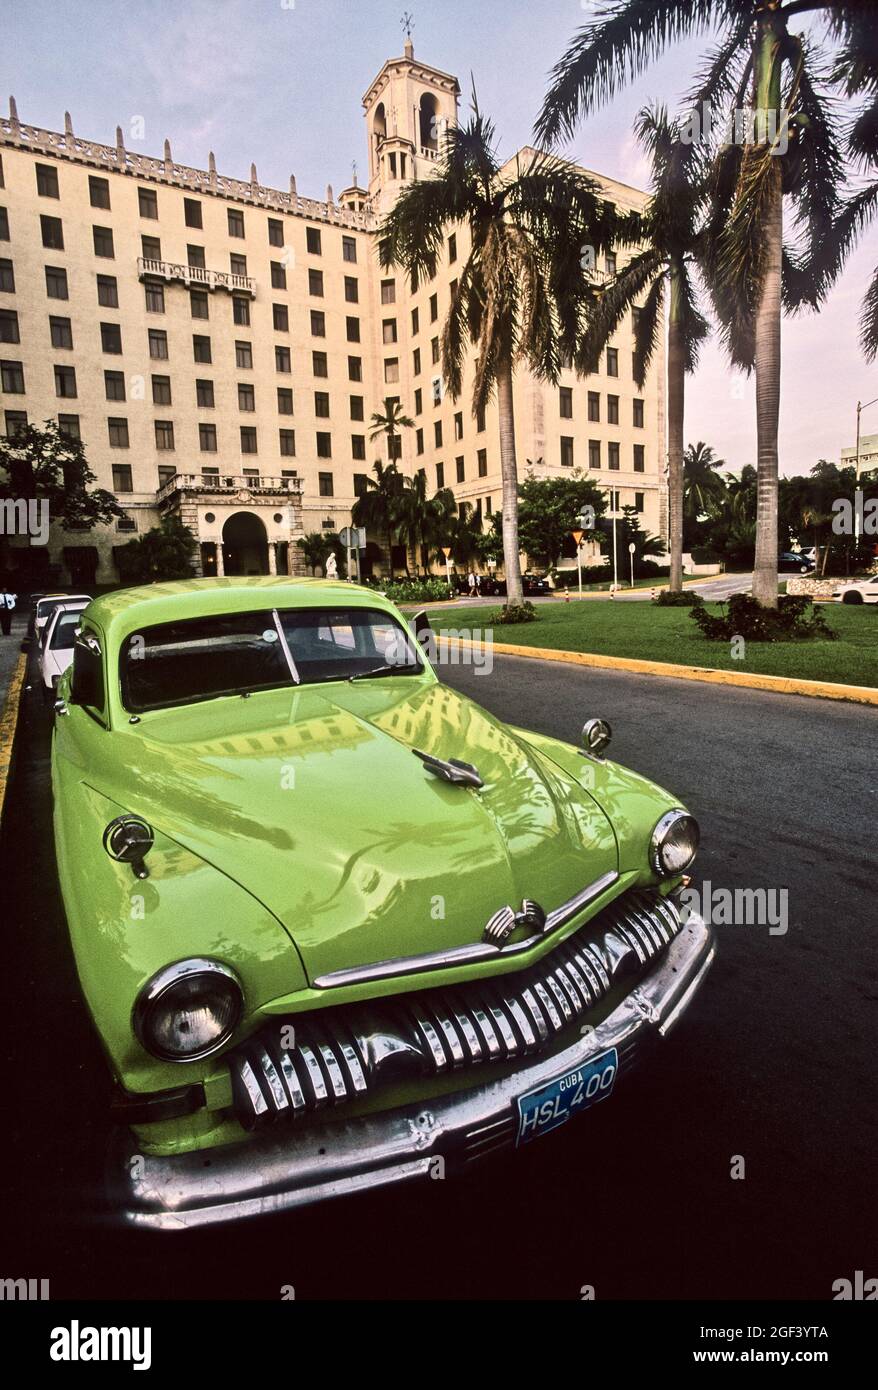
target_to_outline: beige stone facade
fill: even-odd
[[[434,279],[413,291],[406,274],[381,271],[376,254],[379,220],[409,179],[431,176],[444,124],[457,120],[457,79],[415,60],[409,44],[404,57],[387,61],[364,97],[369,163],[368,185],[317,201],[260,185],[254,167],[248,182],[221,175],[176,164],[167,145],[162,159],[126,151],[120,130],[113,146],[75,136],[68,116],[63,134],[27,126],[13,109],[0,123],[0,359],[3,363],[0,423],[11,434],[23,418],[38,424],[51,417],[81,434],[92,469],[127,509],[124,523],[90,532],[50,532],[49,558],[59,582],[117,582],[114,548],[177,511],[199,538],[198,564],[207,573],[302,569],[295,542],[304,532],[340,530],[382,446],[368,442],[369,418],[387,397],[398,397],[417,427],[404,433],[401,467],[408,474],[424,467],[430,491],[446,485],[487,518],[501,506],[496,405],[479,421],[470,414],[471,375],[457,403],[444,391],[437,349],[452,286],[468,251],[466,227],[453,234]],[[636,390],[631,373],[633,337],[628,323],[596,375],[583,379],[565,370],[560,390],[518,373],[514,403],[520,467],[548,477],[577,466],[641,511],[646,530],[666,533],[663,356],[655,362],[643,393]],[[595,174],[609,195],[626,207],[642,205],[644,195]]]

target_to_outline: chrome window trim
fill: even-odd
[[[503,960],[523,953],[571,920],[620,878],[615,869],[602,875],[547,915],[545,929],[513,944],[499,947],[486,943],[477,943],[441,951],[385,960],[362,966],[333,971],[315,978],[313,985],[319,989],[329,989],[429,971],[445,969],[487,960]]]

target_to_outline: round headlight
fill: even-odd
[[[675,809],[666,813],[655,826],[650,840],[649,855],[651,868],[663,878],[682,873],[692,864],[698,850],[700,835],[698,824],[694,817],[682,809]]]
[[[134,1030],[143,1047],[156,1057],[171,1061],[199,1060],[215,1052],[230,1038],[240,1018],[243,1005],[242,991],[236,975],[227,967],[209,959],[190,959],[170,966],[156,974],[141,991],[134,1010]]]

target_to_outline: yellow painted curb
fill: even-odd
[[[0,716],[0,817],[2,817],[15,733],[17,725],[21,692],[27,665],[27,653],[21,653],[13,673]]]
[[[530,647],[494,642],[493,651],[497,654],[560,662],[594,668],[610,669],[754,689],[819,698],[843,700],[878,706],[878,689],[874,688],[742,672],[615,657],[599,654]],[[461,646],[478,648],[484,644],[458,639]],[[438,640],[449,641],[442,633]]]

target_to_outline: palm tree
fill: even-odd
[[[715,158],[710,245],[715,249],[705,263],[726,343],[735,364],[756,373],[758,480],[757,541],[753,593],[765,605],[777,604],[777,521],[781,303],[790,311],[804,304],[816,307],[825,288],[816,269],[819,253],[836,222],[842,169],[835,127],[809,48],[801,37],[790,32],[789,20],[801,12],[819,10],[837,30],[850,35],[856,13],[878,16],[878,0],[859,0],[859,4],[798,0],[609,0],[598,19],[583,28],[555,69],[538,123],[540,137],[552,140],[573,130],[579,118],[614,96],[626,80],[639,74],[671,43],[716,26],[720,37],[693,95],[693,111],[719,110],[727,100],[753,118],[751,142],[723,146]],[[783,245],[783,196],[791,197],[803,246],[786,252]]]
[[[531,151],[519,158],[511,170],[504,169],[497,154],[493,124],[480,113],[476,101],[469,124],[448,131],[434,177],[407,186],[380,229],[382,265],[402,265],[416,280],[433,275],[447,232],[465,224],[470,232],[470,251],[460,273],[442,333],[442,367],[446,384],[455,401],[461,393],[467,344],[476,345],[472,401],[473,415],[482,412],[495,391],[498,399],[504,556],[509,603],[522,602],[517,520],[517,469],[512,384],[517,364],[525,363],[538,378],[557,384],[562,358],[571,353],[595,287],[579,265],[584,243],[603,251],[611,246],[615,215],[612,206],[599,198],[596,185],[568,162]]]
[[[422,468],[417,470],[412,478],[405,478],[397,512],[398,534],[414,556],[416,569],[420,568],[424,548],[428,543],[433,531],[434,502],[427,495],[426,471]]]
[[[682,590],[683,510],[683,466],[685,375],[695,370],[700,344],[708,332],[708,324],[698,309],[690,268],[701,251],[703,213],[706,195],[703,156],[697,144],[682,141],[678,126],[669,122],[665,108],[645,108],[637,115],[637,135],[650,154],[653,172],[653,196],[643,214],[634,213],[620,222],[620,240],[639,247],[602,294],[576,358],[577,367],[587,372],[597,371],[601,355],[625,314],[647,295],[636,313],[634,368],[635,382],[641,390],[660,337],[661,315],[666,285],[669,291],[668,364],[668,458],[670,590]]]
[[[721,506],[726,494],[726,486],[718,470],[727,467],[725,460],[718,458],[711,446],[699,440],[698,444],[686,446],[683,463],[683,519],[691,528],[697,524],[699,517],[714,514]]]
[[[298,549],[302,551],[307,565],[313,575],[318,567],[322,567],[333,547],[331,541],[321,533],[312,533],[300,537],[296,542]]]
[[[395,398],[386,398],[384,404],[384,413],[376,412],[372,414],[369,433],[369,438],[373,441],[383,435],[388,439],[388,458],[392,463],[401,458],[401,429],[414,427],[414,420],[403,414],[401,404]]]
[[[394,462],[386,465],[378,459],[373,468],[375,479],[365,478],[366,491],[356,500],[352,509],[352,520],[356,526],[365,527],[386,540],[388,565],[392,572],[392,553],[393,539],[400,515],[400,502],[405,480]]]

